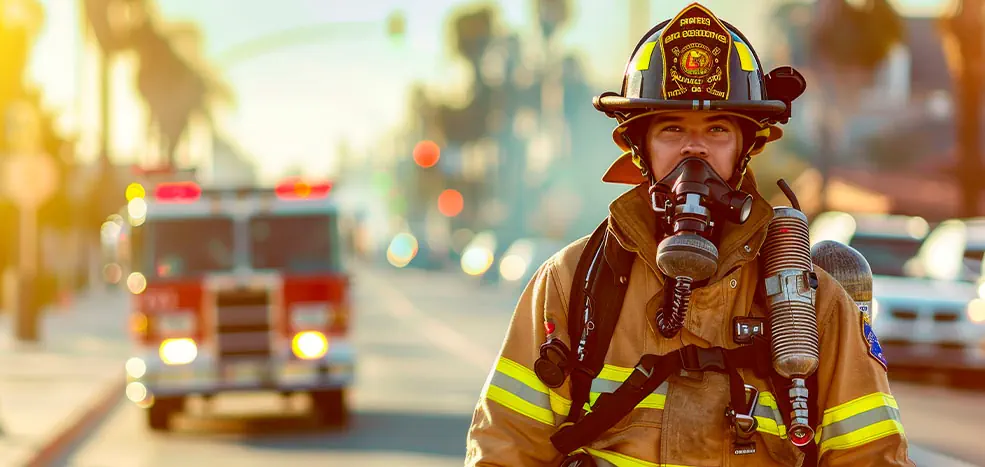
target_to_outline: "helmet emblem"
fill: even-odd
[[[692,4],[671,21],[660,35],[659,44],[662,50],[663,68],[663,78],[662,89],[665,99],[692,100],[727,100],[729,93],[729,78],[728,74],[730,52],[733,48],[733,39],[731,34],[721,22],[709,11],[698,4]]]
[[[700,78],[708,75],[711,71],[716,61],[704,45],[699,43],[694,43],[684,47],[681,57],[677,57],[681,72],[690,77]]]

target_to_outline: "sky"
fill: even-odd
[[[219,129],[249,154],[266,174],[274,174],[300,164],[318,173],[332,167],[341,140],[368,152],[393,128],[405,121],[408,87],[417,80],[453,96],[467,80],[468,74],[446,44],[446,19],[457,8],[478,2],[458,0],[234,0],[156,0],[163,17],[172,21],[195,21],[203,31],[203,55],[212,60],[239,44],[292,28],[339,23],[339,34],[305,45],[285,48],[218,70],[236,95],[236,107],[220,119]],[[46,8],[46,22],[36,44],[28,79],[43,88],[47,108],[63,115],[63,128],[74,131],[93,128],[96,113],[85,111],[93,106],[91,64],[87,64],[80,45],[79,0],[39,0]],[[621,72],[637,37],[628,29],[630,0],[574,0],[574,18],[562,34],[564,46],[591,60],[588,70],[599,91],[619,89]],[[713,0],[700,2],[743,31],[754,44],[767,39],[764,18],[774,0]],[[121,98],[112,106],[118,114],[130,117],[114,122],[114,145],[118,159],[131,160],[139,154],[145,126],[140,106]],[[496,3],[504,26],[528,35],[534,31],[532,0],[501,0]],[[670,17],[692,0],[651,0],[650,23]],[[398,43],[385,35],[385,20],[394,11],[402,11],[406,18],[406,39]],[[910,12],[919,13],[939,9],[944,0],[896,0]],[[114,85],[120,95],[132,91],[132,70],[117,70]]]

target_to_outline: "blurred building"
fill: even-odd
[[[788,127],[793,129],[787,133],[801,145],[803,156],[816,163],[822,157],[828,158],[830,181],[843,190],[847,189],[866,194],[858,199],[880,200],[852,206],[846,194],[829,194],[829,200],[841,197],[840,209],[873,210],[924,216],[932,221],[958,215],[960,196],[954,176],[957,163],[954,112],[954,87],[938,17],[902,17],[903,38],[874,69],[870,76],[862,78],[847,76],[842,84],[837,81],[839,76],[825,73],[812,44],[816,15],[815,4],[789,2],[778,7],[775,13],[777,28],[782,40],[773,44],[767,55],[776,63],[789,63],[801,69],[809,79],[808,90]],[[841,107],[837,130],[829,152],[820,155],[822,118],[832,105],[832,98],[823,94],[825,88],[853,86],[857,83],[865,83],[856,89],[843,90],[855,97],[855,105],[847,111]],[[807,174],[802,182],[807,186],[813,175]]]

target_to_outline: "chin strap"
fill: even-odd
[[[732,178],[737,180],[734,187],[735,190],[740,190],[746,173],[748,168],[748,165],[751,159],[751,154],[746,154],[740,161]]]

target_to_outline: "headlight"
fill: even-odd
[[[302,304],[296,305],[291,308],[291,324],[293,329],[314,329],[327,327],[332,312],[331,307],[325,303],[311,303],[309,304]]]
[[[323,333],[315,331],[304,331],[295,335],[292,341],[292,351],[299,359],[311,360],[321,358],[327,353],[328,347],[328,342],[326,337]]]
[[[975,323],[981,323],[985,322],[985,300],[979,298],[971,300],[967,306],[966,312],[969,320]]]
[[[464,252],[461,259],[461,267],[466,274],[473,276],[478,276],[484,274],[494,262],[494,256],[492,251],[488,249],[480,247],[473,247]]]
[[[175,312],[158,314],[154,320],[154,331],[162,337],[170,337],[187,336],[195,331],[196,323],[196,318],[194,314],[190,312],[185,311],[183,312]]]
[[[193,339],[185,338],[180,338],[178,339],[168,339],[162,342],[159,351],[159,355],[164,363],[170,365],[181,365],[191,363],[197,356],[197,346]]]
[[[516,281],[522,278],[526,271],[528,264],[524,258],[518,255],[509,255],[500,260],[499,271],[502,278],[508,281]]]

